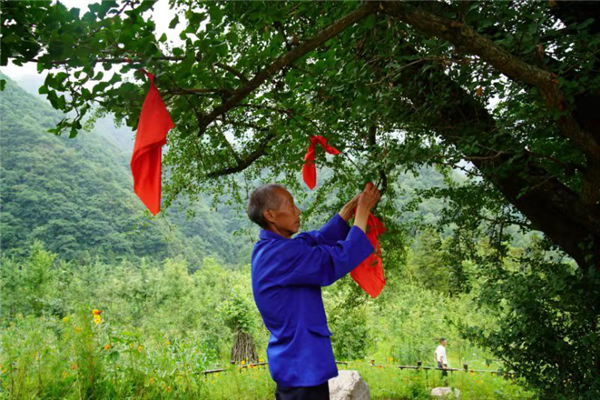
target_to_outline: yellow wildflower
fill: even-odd
[[[261,362],[264,362],[264,359],[260,358],[259,361],[259,362],[263,363]]]
[[[102,321],[101,317],[99,316],[101,315],[94,315],[93,319],[96,324],[100,324]]]
[[[140,352],[143,350],[143,346],[141,345],[139,345],[137,350]]]
[[[75,331],[76,333],[80,333],[81,332],[81,328],[79,327],[75,327]]]
[[[62,318],[62,322],[66,323],[70,321],[70,317],[68,316],[66,316]]]
[[[167,392],[171,392],[172,388],[169,386],[167,386],[166,389]]]
[[[109,350],[110,348],[110,344],[107,344],[104,346],[104,350]]]
[[[166,340],[166,345],[171,345],[171,342],[168,340]]]
[[[241,360],[241,364],[244,365],[245,365],[246,361],[245,360]]]

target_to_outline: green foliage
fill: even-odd
[[[1,156],[2,246],[4,254],[24,255],[24,251],[36,240],[43,242],[48,249],[59,254],[62,259],[81,259],[99,257],[105,260],[115,261],[124,256],[150,257],[157,259],[183,254],[191,263],[190,268],[195,270],[205,255],[217,255],[227,262],[237,263],[239,254],[247,252],[251,242],[241,246],[229,233],[240,228],[239,218],[233,216],[231,209],[222,209],[217,215],[201,199],[193,206],[175,205],[167,216],[150,219],[132,190],[132,182],[126,158],[116,148],[94,132],[70,141],[43,133],[58,120],[60,114],[22,90],[9,78],[0,107],[2,114]],[[197,214],[193,220],[186,218],[186,210]]]
[[[8,128],[20,132],[1,145],[20,144],[8,165],[30,156],[22,139],[35,121],[51,122],[41,128],[75,137],[82,128],[84,117],[97,103],[131,128],[135,127],[147,85],[139,66],[153,72],[178,128],[169,135],[169,150],[164,158],[170,174],[165,187],[166,205],[197,199],[203,193],[241,203],[257,181],[283,181],[301,200],[310,198],[297,178],[309,134],[323,134],[344,156],[316,158],[319,166],[333,171],[315,192],[313,214],[331,214],[367,180],[390,183],[377,212],[385,216],[392,238],[385,245],[402,244],[392,258],[406,258],[406,239],[425,223],[436,222],[439,238],[419,238],[410,255],[406,274],[391,274],[391,278],[413,277],[419,287],[435,288],[438,294],[448,290],[458,299],[471,290],[486,305],[501,311],[500,329],[481,340],[533,383],[554,395],[598,396],[598,351],[583,351],[588,342],[597,344],[599,248],[598,203],[600,195],[598,137],[600,18],[596,8],[583,3],[543,2],[384,2],[370,14],[276,72],[208,127],[206,119],[277,58],[293,50],[363,4],[350,2],[312,3],[276,2],[267,7],[257,2],[194,2],[174,0],[169,3],[177,12],[170,29],[179,29],[180,43],[170,43],[165,35],[159,38],[148,12],[153,2],[101,2],[84,10],[68,9],[60,3],[3,1],[1,64],[37,62],[39,71],[50,71],[39,91],[65,116],[9,114]],[[142,239],[130,242],[124,233],[142,224],[135,209],[127,209],[114,221],[78,226],[63,216],[99,216],[115,204],[107,200],[74,205],[72,199],[88,198],[89,192],[75,193],[72,175],[53,180],[46,174],[62,166],[51,163],[58,158],[68,163],[71,172],[85,169],[83,164],[70,162],[68,149],[45,137],[44,151],[9,171],[2,170],[3,235],[17,256],[37,238],[62,256],[75,257],[82,242],[91,254],[107,255],[114,260],[119,254],[167,257],[186,252],[186,245],[168,246],[147,228]],[[404,204],[397,199],[406,192],[396,184],[403,173],[434,165],[443,171],[462,168],[469,182],[416,190],[418,197],[446,201],[442,213],[420,213],[414,208],[421,198]],[[557,246],[541,256],[519,256],[509,246],[516,240],[524,247],[533,228],[542,230]],[[110,192],[102,180],[109,172],[97,167],[94,176],[84,177],[94,187]],[[560,249],[577,261],[578,266],[546,259]],[[542,369],[532,366],[537,353],[562,356],[559,361],[543,359]],[[415,225],[404,221],[403,210],[419,214]],[[352,327],[361,339],[363,319],[356,315]],[[59,195],[47,203],[42,195],[54,187]],[[22,190],[25,180],[44,190]],[[219,175],[237,167],[241,176]],[[363,339],[349,354],[361,354]],[[30,170],[38,165],[49,166],[43,173]],[[427,310],[439,312],[439,306],[425,304]],[[227,242],[216,234],[213,244]],[[404,14],[389,11],[403,6]],[[198,238],[189,241],[200,248]]]
[[[107,397],[126,397],[137,393],[136,397],[155,398],[158,394],[173,391],[197,397],[205,390],[200,371],[222,365],[233,339],[233,333],[225,325],[225,316],[215,311],[228,300],[232,283],[248,279],[248,272],[229,270],[205,257],[202,267],[191,274],[184,260],[166,259],[161,267],[124,261],[118,265],[109,265],[98,261],[83,265],[72,262],[55,262],[56,254],[46,252],[39,243],[32,247],[30,256],[24,261],[2,257],[2,308],[0,314],[2,352],[0,358],[0,383],[2,390],[18,397],[36,393],[61,398],[84,392],[86,396]],[[249,309],[248,324],[256,327],[259,316],[255,309]]]
[[[251,299],[247,297],[248,290],[244,291],[238,286],[232,288],[228,299],[220,305],[219,312],[223,314],[226,325],[235,332],[250,333],[254,329],[255,319],[255,307]]]
[[[229,352],[237,330],[245,326],[258,340],[259,362],[264,361],[268,335],[250,299],[249,269],[231,270],[206,257],[200,269],[191,273],[183,259],[166,259],[161,266],[125,261],[115,266],[92,260],[89,264],[56,261],[56,256],[36,244],[25,261],[3,257],[0,325],[3,331],[0,335],[0,389],[12,397],[43,396],[76,399],[80,396],[153,398],[162,397],[219,399],[240,397],[261,399],[273,396],[274,386],[266,368],[229,367],[224,372],[204,376],[203,370],[229,365]],[[449,354],[451,367],[467,361],[471,368],[491,368],[483,364],[488,354],[459,338],[456,324],[492,319],[472,309],[471,297],[449,296],[406,283],[397,277],[403,270],[390,268],[389,285],[377,301],[369,300],[353,282],[347,279],[326,289],[325,302],[333,334],[333,344],[338,360],[350,361],[344,368],[359,370],[370,386],[374,398],[421,398],[440,383],[438,374],[398,370],[394,365],[412,363],[419,359],[429,366],[436,339],[442,332],[449,338]],[[530,397],[521,387],[498,377],[462,375],[451,376],[450,383],[463,391],[464,398],[480,399],[493,393],[499,398]],[[385,368],[373,367],[361,359],[372,360]],[[40,291],[37,298],[33,288],[55,288]],[[58,301],[62,306],[58,310],[54,304]]]
[[[502,317],[494,324],[471,325],[462,327],[469,339],[494,350],[495,354],[507,360],[507,365],[548,395],[557,398],[594,398],[600,377],[593,367],[599,347],[600,330],[595,312],[600,300],[597,277],[584,279],[581,273],[572,262],[566,262],[548,252],[549,244],[538,239],[527,248],[514,254],[506,263],[488,272],[492,279],[487,279],[481,287],[480,303],[492,306]]]

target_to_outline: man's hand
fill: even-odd
[[[354,226],[356,226],[363,230],[366,234],[367,228],[367,221],[368,217],[371,212],[372,208],[376,205],[380,198],[380,193],[378,188],[370,182],[368,182],[364,190],[359,194],[358,201],[356,207],[356,214],[354,222]]]
[[[348,222],[350,218],[354,215],[355,210],[358,203],[358,198],[359,200],[360,193],[359,193],[345,205],[339,213],[340,216],[347,222]]]
[[[371,211],[375,206],[379,200],[381,195],[379,189],[372,183],[370,182],[366,184],[365,189],[359,195],[357,206],[360,212],[362,210],[366,210],[368,215]]]

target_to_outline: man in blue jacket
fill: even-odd
[[[283,186],[272,184],[259,187],[252,193],[248,205],[248,216],[262,228],[252,254],[252,285],[254,298],[266,326],[271,333],[267,353],[271,375],[277,384],[276,399],[329,399],[328,380],[338,375],[330,340],[330,334],[321,295],[321,286],[327,286],[344,276],[375,251],[366,235],[367,217],[381,196],[379,190],[370,182],[367,187],[347,204],[319,230],[306,232],[291,238],[298,231],[300,210],[296,207],[292,196]],[[349,227],[348,221],[356,211],[354,227]]]

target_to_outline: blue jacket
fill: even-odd
[[[358,227],[350,227],[337,213],[322,229],[298,234],[291,240],[271,231],[261,230],[252,254],[252,286],[254,298],[265,324],[271,334],[267,349],[269,367],[273,380],[281,386],[293,387],[318,385],[338,375],[330,340],[331,333],[328,328],[326,316],[321,295],[321,286],[330,285],[347,274],[375,251],[365,233]]]

